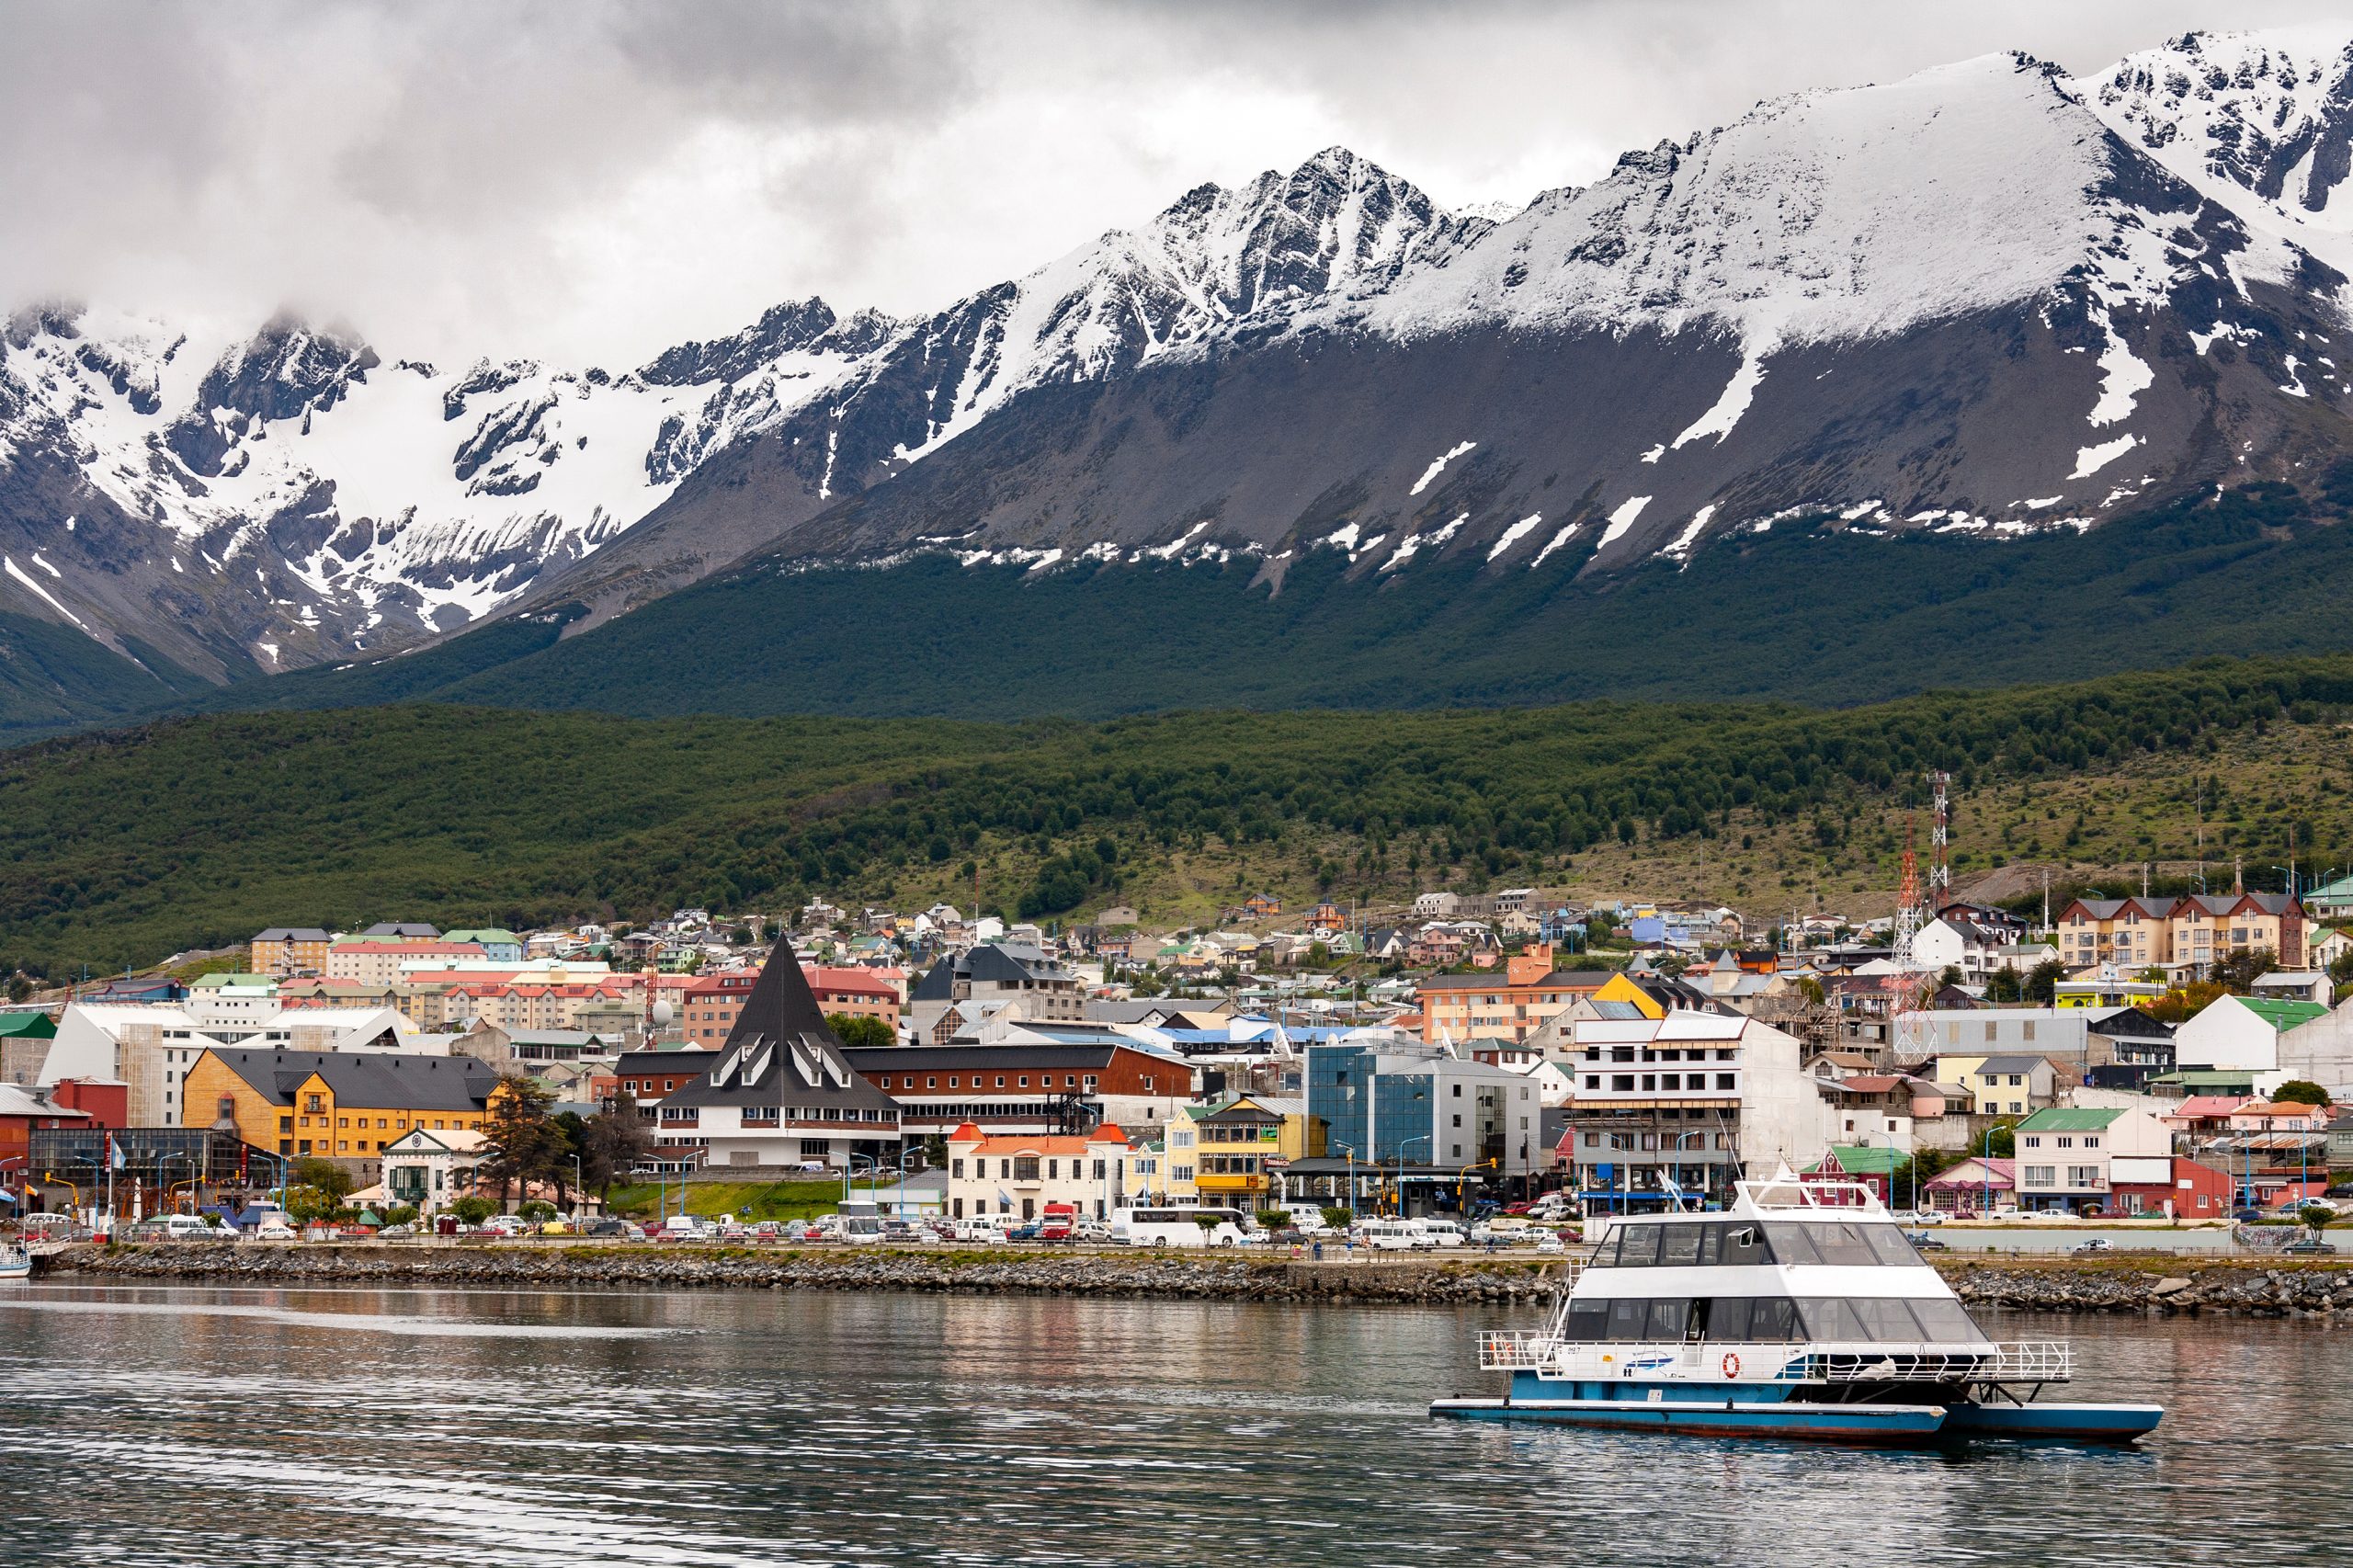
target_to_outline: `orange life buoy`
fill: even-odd
[[[1737,1377],[1740,1369],[1741,1362],[1737,1354],[1728,1352],[1722,1358],[1722,1369],[1724,1376],[1728,1378]]]

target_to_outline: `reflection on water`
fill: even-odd
[[[2170,1406],[2166,1426],[2137,1451],[2003,1446],[1898,1454],[1428,1421],[1428,1398],[1488,1387],[1475,1369],[1472,1331],[1509,1320],[1491,1312],[740,1292],[721,1295],[35,1288],[0,1300],[0,1539],[7,1563],[822,1564],[845,1562],[1445,1563],[1554,1558],[1592,1564],[2174,1563],[2323,1562],[2352,1463],[2341,1437],[2353,1404],[2347,1341],[2313,1325],[2127,1321],[2013,1325],[2076,1339],[2082,1398],[2154,1399]]]

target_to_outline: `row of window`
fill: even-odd
[[[1062,1086],[1094,1091],[1098,1085],[1098,1076],[1093,1074],[1063,1074]],[[1000,1089],[1007,1087],[1007,1075],[995,1074],[993,1085],[984,1085],[983,1074],[971,1074],[971,1087],[974,1089],[991,1086]],[[912,1074],[899,1074],[897,1087],[911,1092],[916,1088],[916,1077]],[[1045,1089],[1055,1088],[1055,1075],[1051,1074],[1037,1074],[1039,1088]],[[939,1075],[924,1076],[923,1086],[927,1091],[940,1088]],[[1031,1074],[1016,1074],[1016,1088],[1026,1089],[1031,1088]],[[961,1087],[961,1078],[965,1074],[947,1074],[946,1088],[952,1090]],[[884,1074],[879,1080],[879,1086],[887,1091],[893,1087],[892,1074]],[[1154,1092],[1154,1078],[1148,1076],[1142,1079],[1143,1092]]]
[[[1614,1092],[1635,1092],[1638,1078],[1640,1091],[1704,1091],[1710,1088],[1710,1074],[1702,1073],[1671,1074],[1610,1074],[1608,1088]],[[1723,1092],[1737,1092],[1737,1075],[1730,1072],[1713,1074],[1713,1089]],[[1602,1088],[1602,1075],[1586,1074],[1583,1085],[1590,1091]]]
[[[1711,1060],[1721,1062],[1737,1061],[1735,1049],[1715,1049],[1711,1054],[1709,1050],[1695,1048],[1637,1049],[1631,1046],[1615,1046],[1605,1049],[1598,1047],[1588,1048],[1583,1055],[1589,1065],[1606,1062],[1616,1063],[1640,1062],[1646,1063],[1682,1062],[1703,1062]]]
[[[997,1178],[1033,1183],[1040,1179],[1041,1161],[1040,1156],[1024,1155],[998,1159]],[[1043,1180],[1062,1180],[1061,1166],[1064,1162],[1058,1157],[1046,1157],[1042,1160]],[[990,1160],[983,1155],[972,1159],[972,1179],[988,1179]],[[1089,1176],[1085,1158],[1074,1157],[1068,1160],[1071,1179],[1084,1179]],[[1109,1163],[1101,1157],[1092,1160],[1092,1179],[1107,1179]],[[958,1157],[949,1163],[952,1180],[965,1180],[966,1160]]]
[[[1572,1302],[1564,1326],[1565,1337],[1574,1343],[1768,1342],[1984,1343],[1985,1338],[1958,1301],[1948,1299],[1865,1299],[1715,1298],[1656,1300],[1630,1299]]]
[[[2076,1138],[2073,1135],[2054,1135],[2054,1146],[2063,1149],[2076,1147]],[[2024,1146],[2029,1148],[2040,1148],[2043,1143],[2043,1136],[2040,1134],[2023,1136],[2018,1141]],[[2086,1134],[2082,1136],[2082,1148],[2094,1149],[2100,1146],[2100,1137],[2096,1134]]]
[[[458,1129],[462,1130],[477,1126],[479,1119],[458,1118],[446,1121],[438,1118],[430,1121],[429,1125],[432,1130]],[[297,1117],[283,1115],[278,1117],[278,1131],[282,1134],[293,1132],[298,1122],[305,1130],[312,1127],[313,1119],[309,1116]],[[377,1117],[374,1122],[375,1128],[406,1131],[412,1126],[409,1118],[402,1116],[393,1118]],[[336,1125],[345,1129],[352,1128],[352,1118],[336,1118]],[[316,1119],[320,1131],[327,1130],[329,1119],[322,1115]],[[418,1129],[426,1129],[429,1124],[421,1115],[413,1124]],[[358,1119],[358,1127],[363,1130],[369,1127],[369,1119],[363,1116]]]
[[[1703,1131],[1662,1134],[1654,1132],[1604,1132],[1586,1131],[1582,1137],[1583,1146],[1589,1149],[1606,1148],[1621,1151],[1688,1150],[1712,1148],[1725,1150],[1734,1146],[1732,1134],[1720,1131],[1711,1135]]]
[[[1620,1225],[1596,1253],[1595,1267],[1692,1267],[1825,1264],[1841,1266],[1925,1265],[1912,1246],[1893,1225],[1861,1221],[1678,1221]]]
[[[2105,1186],[2101,1168],[2095,1165],[2071,1165],[2066,1167],[2067,1178],[2065,1186],[2070,1189],[2099,1189]],[[2023,1167],[2022,1186],[2028,1187],[2057,1188],[2057,1166],[2029,1165]]]

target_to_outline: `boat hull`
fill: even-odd
[[[2018,1404],[1959,1403],[1949,1407],[1945,1429],[1947,1436],[2066,1439],[2119,1443],[2131,1442],[2154,1429],[2164,1416],[2162,1405],[2039,1403]]]
[[[1854,1445],[1912,1446],[1936,1441],[1947,1419],[1944,1407],[1932,1405],[1819,1404],[1783,1401],[1530,1399],[1516,1398],[1457,1398],[1432,1402],[1431,1415],[1454,1419],[1532,1422],[1703,1436],[1739,1436]]]

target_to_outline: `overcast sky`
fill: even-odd
[[[242,330],[281,306],[352,324],[389,357],[469,358],[483,353],[628,365],[678,339],[729,331],[777,301],[819,292],[840,308],[926,309],[1032,267],[1108,228],[1139,222],[1202,179],[1231,184],[1341,142],[1422,186],[1444,205],[1526,198],[1604,174],[1620,151],[1731,120],[1764,96],[1877,80],[1995,49],[2023,49],[2085,74],[2190,27],[2260,27],[2353,13],[2353,0],[1559,0],[1552,4],[995,0],[983,4],[37,4],[0,1],[0,169],[6,170],[7,220],[0,224],[0,306],[60,297]]]

